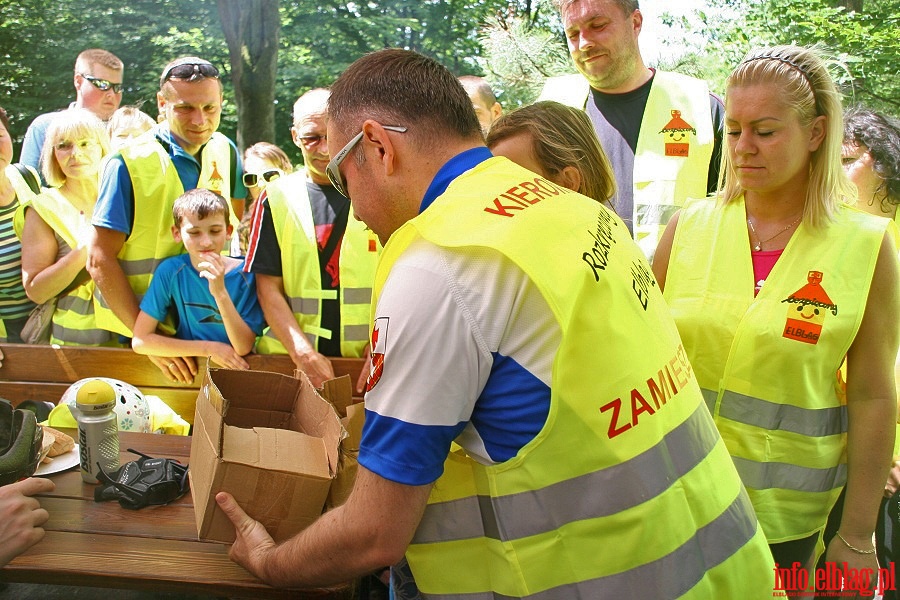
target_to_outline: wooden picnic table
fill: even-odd
[[[341,599],[353,597],[351,584],[328,590],[278,590],[263,583],[228,558],[229,545],[198,540],[190,490],[185,496],[166,506],[152,506],[137,510],[127,510],[115,502],[94,502],[94,486],[83,482],[77,467],[48,476],[57,484],[55,491],[40,497],[41,504],[50,514],[44,539],[0,570],[0,581],[147,590],[188,594],[205,594],[232,597],[311,599]],[[191,437],[120,432],[121,465],[139,457],[126,451],[130,447],[154,457],[174,458],[185,464],[189,462]],[[78,432],[65,429],[71,436]]]

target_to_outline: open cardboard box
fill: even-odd
[[[190,463],[190,481],[199,538],[229,543],[234,541],[233,525],[215,502],[215,494],[222,490],[231,493],[246,513],[263,524],[276,541],[286,540],[310,524],[323,513],[333,481],[338,474],[341,442],[347,434],[333,405],[322,398],[302,372],[295,378],[268,372],[210,368],[197,399]]]

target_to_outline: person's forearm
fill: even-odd
[[[251,352],[255,343],[256,335],[239,314],[232,300],[226,291],[215,296],[215,300],[220,311],[229,341],[237,353],[243,356]]]
[[[133,330],[139,310],[139,303],[116,257],[109,258],[97,255],[90,257],[88,264],[88,269],[95,283],[107,305],[129,330]]]
[[[259,285],[258,279],[258,291],[259,299],[266,320],[278,339],[287,350],[293,361],[298,367],[302,367],[302,356],[314,351],[312,347],[296,320],[282,290],[273,284],[265,285]]]
[[[66,289],[85,267],[86,259],[86,249],[73,250],[55,263],[42,270],[32,278],[26,276],[23,278],[27,295],[33,302],[41,304],[57,296]]]
[[[880,501],[883,496],[884,485],[891,465],[895,429],[896,413],[895,400],[886,398],[873,398],[848,401],[848,415],[847,458],[848,476],[845,501],[840,530],[846,536],[854,536],[870,539],[875,528]]]
[[[156,333],[148,333],[146,334],[136,334],[132,340],[132,348],[136,353],[145,355],[169,357],[198,356],[205,357],[210,353],[207,347],[207,342],[200,340],[184,340]]]

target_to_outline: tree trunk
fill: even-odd
[[[280,29],[279,0],[218,0],[218,10],[223,32],[229,49],[232,83],[234,88],[238,120],[237,145],[241,150],[259,141],[275,142],[274,108],[277,55]]]
[[[837,5],[845,7],[849,11],[854,11],[858,13],[862,13],[863,9],[863,0],[837,0]]]

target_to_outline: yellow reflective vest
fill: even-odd
[[[719,208],[710,198],[687,204],[679,218],[664,291],[707,403],[747,489],[770,544],[804,538],[823,528],[830,510],[846,481],[846,401],[838,391],[836,374],[857,333],[864,311],[878,253],[889,221],[841,206],[834,222],[816,231],[802,222],[756,296],[743,198]]]
[[[284,291],[295,318],[313,348],[318,348],[318,338],[331,339],[335,332],[321,326],[321,300],[337,299],[337,290],[322,290],[315,225],[307,191],[306,171],[299,171],[270,184],[266,192],[282,258]],[[373,279],[381,247],[374,233],[353,216],[352,207],[341,244],[339,260],[340,295],[339,299],[341,324],[340,339],[341,355],[345,357],[362,357],[368,343]],[[275,336],[271,328],[267,327],[257,343],[256,352],[264,354],[286,354],[287,350]]]
[[[673,323],[647,263],[621,220],[597,202],[567,190],[500,157],[489,159],[458,177],[426,210],[397,230],[386,244],[375,280],[376,299],[396,259],[418,238],[448,249],[492,248],[521,268],[545,298],[561,329],[561,341],[553,361],[550,408],[545,428],[511,460],[490,466],[476,462],[459,449],[449,455],[406,555],[417,585],[426,598],[464,598],[619,599],[639,595],[652,598],[771,598],[773,560],[744,490],[706,408]]]
[[[173,201],[185,191],[175,167],[165,149],[155,138],[155,129],[145,134],[135,142],[124,147],[120,151],[131,178],[134,196],[134,216],[132,230],[118,255],[120,265],[139,302],[148,288],[156,267],[166,258],[183,252],[182,244],[174,241],[171,233]],[[203,148],[201,158],[201,170],[198,187],[214,190],[229,199],[231,147],[226,137],[216,132]],[[95,288],[94,301],[97,325],[129,337],[133,334],[114,314],[98,289]]]
[[[633,211],[632,218],[634,237],[647,257],[652,257],[659,239],[671,217],[687,198],[701,198],[707,195],[708,169],[714,146],[714,134],[708,86],[704,81],[679,74],[656,70],[644,113],[635,153],[633,177]],[[552,100],[581,109],[585,108],[591,90],[587,81],[582,75],[568,75],[548,79],[538,100]]]
[[[62,345],[105,346],[120,346],[112,333],[97,326],[93,300],[95,284],[84,271],[76,280],[83,281],[73,287],[71,285],[58,295],[56,308],[52,317],[51,336],[50,343]],[[32,208],[74,252],[78,245],[79,232],[90,226],[91,215],[82,213],[55,188],[45,188],[43,192],[18,209],[16,217],[17,233],[21,238],[25,209]]]

